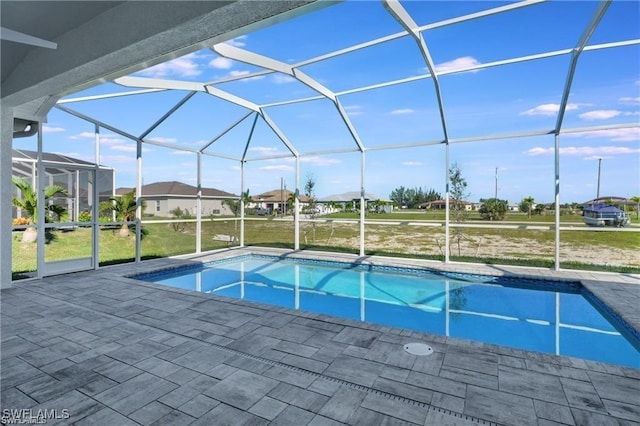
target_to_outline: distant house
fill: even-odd
[[[294,193],[285,189],[275,189],[251,197],[251,203],[247,206],[250,208],[254,208],[267,214],[271,214],[274,212],[284,211],[288,201]],[[301,194],[299,200],[300,204],[299,206],[300,210],[308,203],[309,197]]]
[[[351,203],[355,206],[360,202],[361,194],[359,191],[351,191],[340,194],[334,194],[320,198],[317,202],[321,205],[321,210],[326,213],[330,213],[336,210],[328,206],[334,204],[340,205],[343,210],[345,208],[347,203]],[[377,205],[378,212],[383,212],[390,213],[393,208],[393,204],[383,204],[391,201],[388,201],[372,193],[365,193],[364,197],[366,202],[380,201],[381,203]]]
[[[165,217],[171,217],[174,209],[179,208],[191,215],[196,217],[197,211],[197,187],[175,181],[168,182],[159,182],[143,185],[141,193],[142,197],[145,201],[145,209],[142,213],[156,216]],[[208,216],[231,215],[233,211],[223,202],[226,200],[232,200],[240,198],[236,195],[213,188],[202,188],[201,205],[201,215]],[[132,191],[136,188],[121,188],[116,188],[116,195],[122,195]]]
[[[59,195],[49,200],[53,203],[65,207],[69,215],[68,220],[72,222],[79,220],[80,214],[84,211],[90,211],[94,204],[94,191],[97,189],[98,202],[104,201],[113,195],[115,172],[114,168],[103,166],[97,166],[93,163],[76,158],[61,154],[43,152],[41,157],[43,164],[44,175],[46,185],[59,185],[67,191],[67,195]],[[28,181],[33,187],[37,187],[36,181],[37,171],[37,152],[23,149],[12,149],[12,176]],[[13,218],[21,217],[24,213],[13,206]],[[12,187],[13,196],[20,197],[18,188]],[[93,178],[94,170],[97,176]],[[97,181],[97,188],[93,186]]]
[[[439,199],[441,200],[436,200],[428,202],[423,203],[418,206],[418,208],[423,209],[446,209],[446,200]],[[459,201],[459,203],[463,205],[465,210],[469,211],[473,210],[473,204],[469,202],[465,201]],[[449,202],[451,206],[455,200],[451,200]]]

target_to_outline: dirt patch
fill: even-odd
[[[460,252],[456,241],[452,238],[451,245],[451,254],[458,255],[491,258],[530,259],[538,259],[553,260],[555,248],[553,241],[541,243],[537,241],[525,238],[508,238],[491,235],[480,237],[466,237],[460,243]],[[428,236],[419,230],[405,229],[401,235],[388,234],[384,235],[373,232],[365,232],[365,246],[369,249],[379,251],[431,255],[442,255],[444,251],[444,233],[434,233]],[[596,246],[585,247],[569,243],[560,243],[560,257],[562,262],[577,262],[601,265],[624,266],[640,266],[640,256],[636,250],[625,250],[608,247]],[[359,248],[359,237],[345,238],[332,237],[330,245]]]

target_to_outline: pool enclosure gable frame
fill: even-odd
[[[549,135],[554,137],[554,203],[555,207],[554,228],[554,269],[560,270],[560,158],[561,134],[588,132],[601,130],[639,128],[640,123],[634,122],[611,125],[570,128],[562,127],[574,76],[582,52],[636,45],[640,44],[640,39],[618,41],[591,45],[587,44],[610,5],[612,0],[600,1],[585,29],[573,48],[544,52],[446,70],[437,70],[423,33],[434,29],[536,5],[544,0],[524,1],[469,14],[425,25],[418,25],[409,12],[396,0],[382,0],[383,6],[404,30],[298,62],[291,64],[227,44],[216,44],[208,48],[220,56],[262,68],[261,71],[204,82],[185,81],[129,76],[114,79],[115,83],[134,89],[125,92],[65,99],[59,101],[55,108],[94,124],[97,142],[100,126],[135,142],[137,147],[136,159],[137,165],[136,262],[140,261],[140,232],[142,199],[141,195],[143,144],[196,153],[197,183],[196,254],[202,251],[202,224],[201,205],[203,173],[202,168],[203,155],[237,161],[240,166],[240,246],[245,246],[245,208],[243,195],[246,190],[246,162],[293,157],[295,164],[295,211],[300,212],[300,162],[304,157],[345,152],[360,152],[360,182],[359,255],[365,256],[365,214],[366,210],[365,187],[366,151],[415,148],[444,144],[445,184],[445,239],[444,262],[450,262],[450,149],[451,144]],[[467,72],[566,55],[571,55],[554,128],[548,129],[504,133],[450,139],[446,116],[445,100],[440,87],[440,76]],[[432,79],[444,138],[367,147],[340,101],[342,96],[415,82],[423,79]],[[427,73],[334,92],[314,78],[302,71],[303,67],[408,36],[414,40],[426,65]],[[325,99],[330,100],[356,146],[349,148],[301,152],[268,112],[268,108]],[[191,99],[197,93],[204,93],[237,105],[247,110],[242,116],[200,147],[193,148],[146,138],[151,133]],[[74,110],[67,105],[73,103],[128,96],[138,96],[168,90],[182,90],[188,92],[185,96],[138,136],[120,130],[114,123],[108,124]],[[316,91],[319,95],[269,103],[258,104],[218,88],[219,84],[248,79],[280,72]],[[247,155],[258,119],[262,119],[290,154],[247,159]],[[226,134],[253,115],[251,130],[243,142],[240,157],[208,151]],[[297,213],[294,217],[294,250],[300,250],[299,234],[301,218]],[[488,227],[484,225],[464,224],[465,227]]]

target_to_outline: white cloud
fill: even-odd
[[[621,114],[621,111],[613,110],[595,110],[580,114],[579,117],[584,120],[603,120],[612,118],[617,116]]]
[[[100,134],[99,139],[101,144],[112,145],[123,144],[126,142],[125,139],[113,134]],[[82,132],[82,133],[75,135],[70,136],[69,138],[74,140],[83,139],[88,139],[92,140],[95,139],[95,133],[91,132]],[[133,143],[132,141],[129,142]]]
[[[248,37],[247,35],[243,35],[227,41],[224,43],[237,47],[242,47],[246,45],[245,41]]]
[[[42,131],[44,132],[42,133],[57,133],[67,131],[64,128],[55,126],[43,125]]]
[[[111,150],[123,152],[136,152],[137,148],[135,145],[131,145],[131,144],[127,145],[121,144],[111,145],[110,148]],[[143,147],[141,152],[153,152],[153,150],[148,148]]]
[[[559,104],[542,104],[526,111],[520,113],[520,115],[538,115],[551,116],[555,115],[559,112],[560,106]],[[578,109],[580,105],[578,104],[572,104],[570,103],[566,105],[565,111],[569,111]]]
[[[176,143],[177,141],[177,139],[172,137],[154,137],[152,138],[148,138],[144,140],[151,142],[166,143]]]
[[[456,59],[438,64],[434,65],[437,72],[443,72],[450,71],[472,67],[477,66],[481,64],[478,60],[470,56],[463,57],[457,58]],[[472,71],[477,72],[478,70]]]
[[[415,112],[415,110],[408,108],[404,108],[406,109],[396,109],[391,111],[390,114],[395,115],[402,115],[411,114]]]
[[[196,76],[202,73],[200,66],[197,62],[198,57],[195,52],[148,68],[139,72],[139,74],[155,78],[171,76],[190,77]]]
[[[190,151],[175,150],[171,152],[170,151],[170,155],[184,156],[185,155],[194,155],[194,153]],[[189,163],[189,166],[193,167],[193,164]]]
[[[611,156],[604,156],[592,155],[594,156],[589,156],[582,159],[585,160],[595,160],[608,159],[615,158]]]
[[[278,149],[274,147],[255,146],[253,147],[249,147],[249,151],[263,152],[264,153],[270,152],[271,153],[276,152],[279,150]]]
[[[233,70],[229,72],[229,76],[232,77],[237,77],[246,75],[250,74],[250,72],[246,70]]]
[[[590,139],[600,138],[615,142],[631,142],[640,140],[640,128],[635,127],[633,128],[612,129],[606,130],[601,130],[589,132],[573,133],[560,136],[562,137],[582,137]]]
[[[95,138],[95,133],[91,132],[82,132],[82,133],[75,135],[70,136],[69,138],[72,139],[91,139]]]
[[[347,105],[342,108],[347,112],[349,116],[355,116],[364,115],[363,107],[360,105]]]
[[[608,146],[602,146],[598,147],[560,147],[560,155],[575,156],[582,156],[588,158],[596,157],[601,158],[604,156],[633,154],[640,153],[640,149],[626,147]],[[530,156],[549,155],[553,155],[554,151],[553,147],[546,148],[540,147],[535,147],[525,152],[526,155]]]
[[[625,104],[640,104],[640,97],[621,97],[623,98],[619,98],[619,102]]]
[[[119,165],[123,163],[132,163],[136,161],[135,156],[117,155],[107,155],[105,156],[101,155],[100,159],[102,164],[108,165],[111,164],[117,164]]]
[[[279,84],[284,84],[291,83],[296,81],[296,79],[288,75],[284,74],[276,73],[277,74],[273,74],[273,79],[274,83]]]
[[[95,157],[91,155],[78,153],[76,152],[53,152],[54,154],[69,157],[76,159],[82,160],[93,163],[95,161]]]
[[[418,167],[423,165],[424,163],[417,161],[406,161],[402,163],[403,166],[412,167]]]
[[[259,168],[259,170],[264,171],[274,171],[291,172],[295,171],[295,168],[291,166],[285,165],[267,165],[269,166],[264,166]]]
[[[218,69],[228,69],[232,68],[234,64],[233,61],[227,58],[223,57],[217,57],[209,62],[209,66]]]
[[[317,166],[327,166],[339,164],[343,161],[333,158],[317,156],[313,156],[311,157],[300,157],[300,162]]]

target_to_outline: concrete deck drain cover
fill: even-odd
[[[433,349],[429,345],[422,343],[409,343],[404,345],[404,350],[408,353],[413,355],[422,356],[429,355],[433,353]]]

